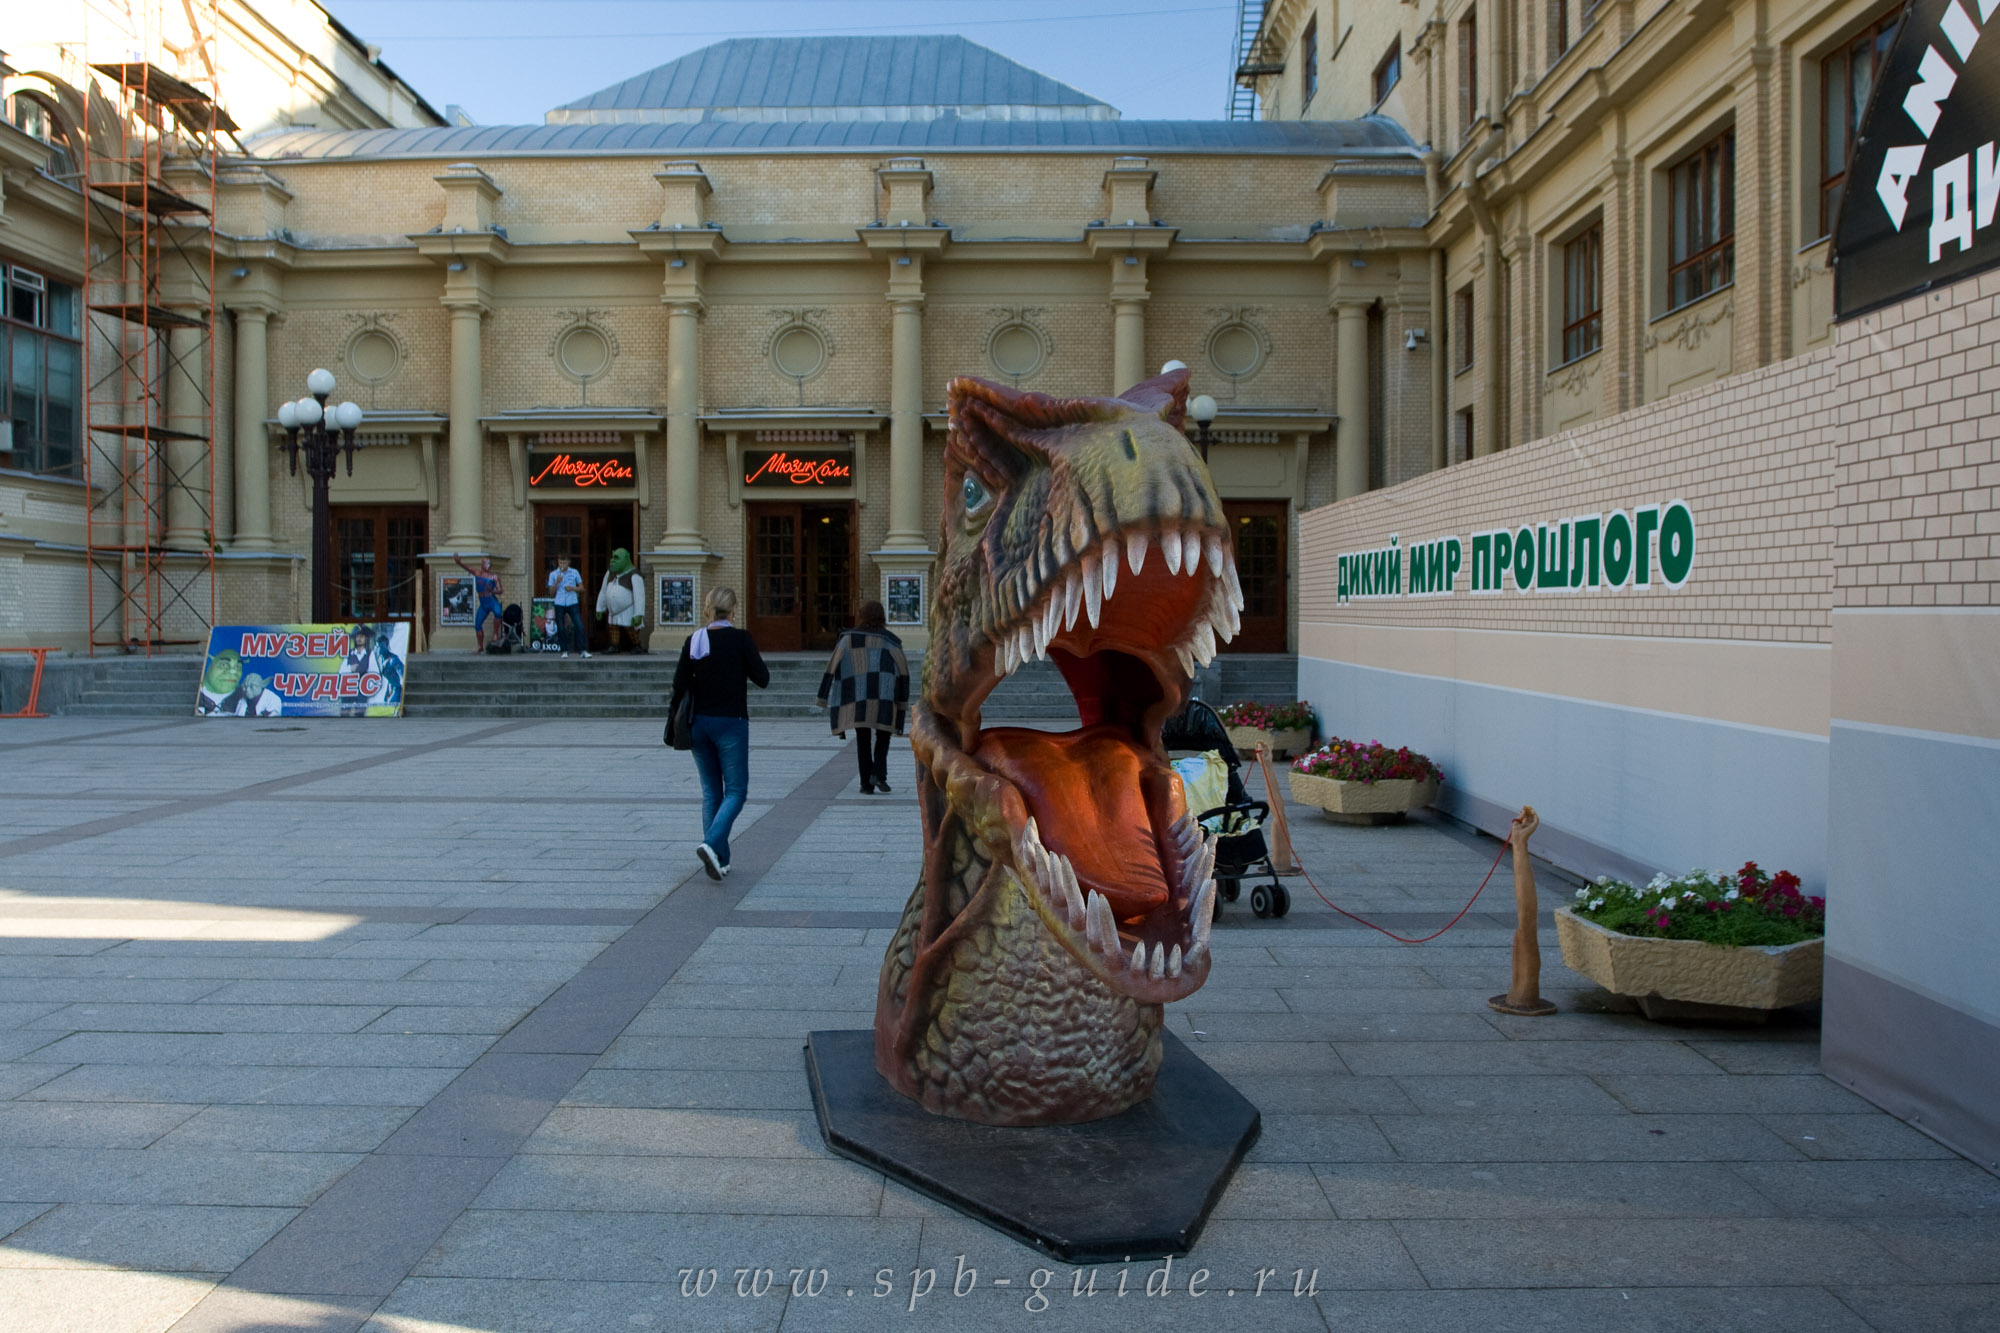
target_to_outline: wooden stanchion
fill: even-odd
[[[1539,826],[1538,816],[1531,806],[1523,806],[1521,814],[1512,821],[1508,840],[1512,848],[1517,922],[1512,951],[1512,979],[1509,992],[1489,998],[1489,1006],[1501,1013],[1519,1016],[1546,1016],[1555,1014],[1558,1008],[1539,994],[1540,956],[1537,934],[1538,905],[1528,841]]]
[[[1280,788],[1270,758],[1269,747],[1260,741],[1256,747],[1256,754],[1264,776],[1274,835],[1270,842],[1270,851],[1274,872],[1280,875],[1293,875],[1299,873],[1300,868],[1289,838],[1288,824],[1284,810],[1285,793]]]

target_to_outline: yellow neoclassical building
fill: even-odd
[[[1249,604],[1239,651],[1286,652],[1293,646],[1298,512],[1430,469],[1433,308],[1422,150],[1386,118],[1304,123],[1126,122],[1110,106],[958,37],[727,40],[552,110],[543,126],[293,127],[222,145],[213,174],[213,330],[201,352],[212,378],[211,483],[193,465],[162,469],[157,540],[204,531],[220,621],[296,620],[310,601],[308,487],[277,458],[277,412],[323,366],[366,414],[353,471],[334,478],[331,540],[320,567],[343,618],[423,618],[438,646],[471,646],[455,612],[460,560],[491,554],[511,599],[525,603],[558,553],[570,554],[593,587],[612,549],[630,548],[649,577],[656,648],[685,634],[707,586],[739,587],[759,640],[776,650],[824,645],[863,599],[881,598],[906,638],[922,643],[938,514],[945,383],[969,373],[1056,395],[1111,394],[1180,359],[1217,403],[1210,462],[1236,527]],[[0,636],[86,647],[86,617],[66,613],[86,564],[55,511],[86,494],[9,474],[5,486],[36,493],[38,549],[0,548],[30,593]],[[59,188],[37,169],[33,190],[6,200],[58,236],[39,262],[53,281],[77,283]],[[97,642],[175,638],[205,577],[185,571],[147,632],[97,626]],[[47,144],[1,130],[22,166]]]

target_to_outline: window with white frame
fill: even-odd
[[[82,409],[82,366],[77,289],[29,268],[0,260],[0,414],[0,467],[65,476],[79,476]]]

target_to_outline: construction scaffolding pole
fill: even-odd
[[[142,0],[114,18],[89,5],[85,41],[92,126],[84,136],[84,331],[88,594],[89,648],[146,653],[204,645],[216,619],[214,442],[217,420],[215,177],[219,134],[233,127],[218,106],[214,72],[217,4],[177,0],[170,43],[167,6]],[[118,60],[96,58],[115,49]]]

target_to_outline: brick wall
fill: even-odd
[[[1847,437],[1839,365],[1831,348],[1759,371],[1306,514],[1302,517],[1301,620],[1322,622],[1820,643],[1829,641],[1836,525],[1834,442]],[[1491,528],[1544,522],[1679,499],[1692,508],[1698,540],[1693,568],[1683,589],[1547,592],[1470,595],[1471,535]],[[1455,534],[1466,541],[1464,564],[1452,597],[1337,603],[1337,555],[1385,544],[1394,533],[1404,545]]]
[[[1834,532],[1833,603],[1836,607],[1992,606],[2000,603],[2000,420],[1994,395],[2000,388],[2000,304],[2000,272],[1989,272],[1863,317],[1841,328],[1838,350],[1848,426],[1834,444],[1838,479],[1831,516]]]

